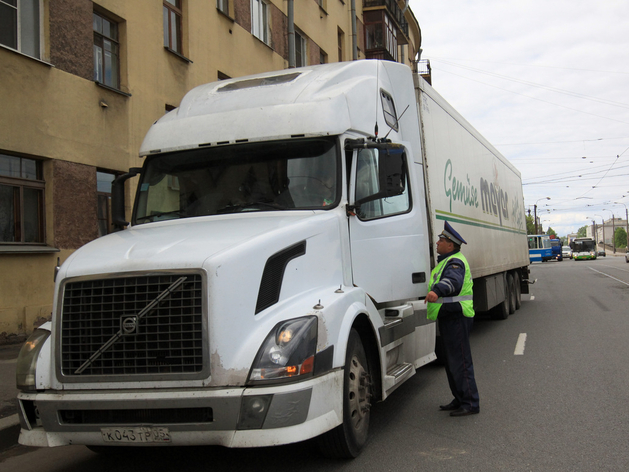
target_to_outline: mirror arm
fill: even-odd
[[[124,182],[130,178],[137,176],[141,172],[141,168],[130,168],[129,172],[116,177],[112,183],[112,222],[116,230],[122,230],[130,223],[126,221],[125,215],[124,198]]]

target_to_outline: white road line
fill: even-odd
[[[514,352],[514,355],[523,355],[524,353],[525,346],[527,335],[526,333],[520,333],[518,338]]]
[[[629,286],[629,283],[625,282],[610,275],[592,268],[593,267],[587,267],[591,270],[605,276],[610,278],[623,284]]]

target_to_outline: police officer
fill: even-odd
[[[465,240],[446,222],[437,242],[438,263],[431,274],[428,293],[424,301],[427,305],[427,317],[431,320],[437,320],[441,338],[444,344],[446,372],[450,388],[454,398],[450,403],[439,407],[443,411],[450,411],[450,416],[457,417],[470,415],[479,413],[479,396],[475,380],[469,338],[474,316],[471,272],[466,259],[460,251],[461,244],[467,244]]]

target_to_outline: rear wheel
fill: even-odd
[[[357,457],[360,453],[367,440],[370,416],[371,384],[370,370],[363,345],[357,331],[352,329],[348,342],[344,375],[343,402],[343,423],[319,438],[319,447],[323,455],[327,457],[342,459],[349,459]]]
[[[509,286],[508,281],[505,277],[505,296],[503,301],[502,301],[496,306],[491,310],[491,315],[493,319],[500,320],[504,320],[508,318],[509,314],[509,298],[510,300],[509,291]]]
[[[516,291],[515,286],[514,279],[513,275],[509,273],[507,276],[507,286],[508,294],[507,292],[509,307],[509,314],[515,313],[516,309]]]
[[[514,282],[516,294],[516,310],[519,310],[521,307],[521,298],[522,294],[521,289],[521,280],[520,276],[518,272],[514,272]]]

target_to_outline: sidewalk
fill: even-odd
[[[18,391],[15,384],[17,359],[22,344],[11,344],[7,345],[0,345],[0,451],[17,444],[18,437],[20,428],[19,424],[17,395]]]

